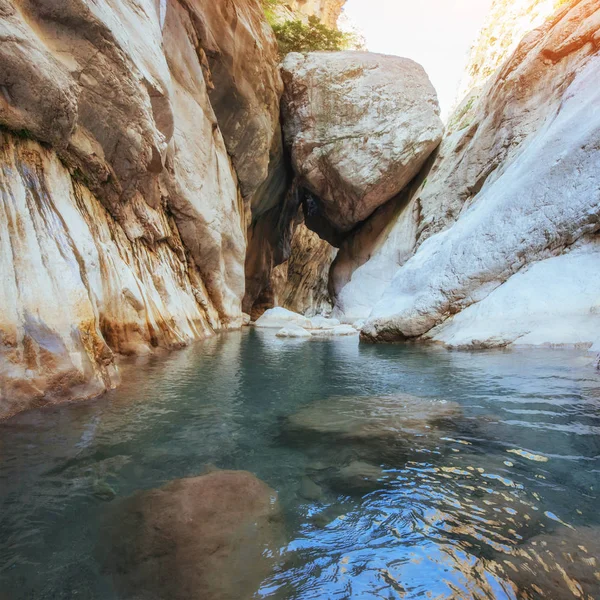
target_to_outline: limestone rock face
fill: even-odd
[[[370,260],[354,268],[349,260],[350,282],[338,292],[338,318],[366,311],[359,306],[372,305],[362,336],[371,341],[427,337],[455,345],[506,345],[512,343],[590,343],[599,338],[594,319],[597,302],[593,300],[595,272],[589,272],[581,302],[575,302],[567,324],[554,322],[566,311],[557,309],[566,292],[553,289],[558,257],[574,271],[569,281],[572,298],[581,294],[581,273],[595,251],[591,240],[600,225],[599,132],[597,79],[600,67],[598,56],[598,4],[589,0],[567,3],[545,25],[527,35],[494,77],[490,79],[471,112],[471,121],[448,133],[432,164],[400,210],[393,226],[383,229]],[[366,298],[348,292],[367,288],[374,292]],[[523,314],[534,305],[537,312],[517,324]],[[530,300],[535,287],[540,303]],[[575,322],[587,321],[588,332]],[[540,296],[546,288],[550,293],[542,300]]]
[[[556,0],[493,0],[487,19],[477,39],[471,49],[468,61],[458,95],[459,100],[466,96],[474,90],[480,89],[501,65],[515,51],[521,40],[527,33],[540,26],[553,14],[558,4]]]
[[[265,20],[262,3],[254,1],[216,2],[208,0],[196,0],[186,3],[192,19],[201,24],[198,28],[199,40],[209,66],[209,97],[228,151],[238,176],[242,195],[247,198],[252,196],[267,178],[272,148],[281,153],[279,111],[279,101],[283,90],[283,86],[278,67],[279,60],[277,46],[268,24]]]
[[[309,192],[305,205],[308,226],[326,239],[335,242],[336,234],[346,233],[402,190],[418,172],[440,141],[443,133],[436,94],[424,70],[412,60],[368,53],[327,53],[289,54],[284,61],[282,71],[285,87],[282,106],[285,143],[290,147],[293,167],[299,181]]]
[[[0,274],[0,414],[11,414],[29,406],[71,396],[90,397],[114,386],[119,382],[113,352],[126,354],[150,352],[154,347],[178,347],[211,332],[210,323],[218,323],[219,316],[209,301],[200,279],[182,258],[183,248],[172,221],[162,214],[158,221],[164,236],[150,247],[140,239],[132,241],[87,188],[74,181],[53,152],[42,148],[35,142],[17,142],[4,134],[0,154]],[[206,311],[197,300],[205,298]]]
[[[110,560],[118,590],[127,596],[148,600],[171,598],[175,600],[233,600],[253,598],[263,579],[271,572],[282,544],[282,525],[274,491],[250,473],[242,471],[218,471],[207,475],[174,481],[159,489],[141,492],[126,500],[115,515],[113,555]]]
[[[234,3],[211,3],[200,0],[128,0],[55,2],[51,0],[0,1],[0,130],[0,238],[4,246],[2,257],[2,304],[0,308],[0,415],[51,400],[86,397],[113,387],[119,381],[113,355],[180,346],[214,331],[242,325],[241,305],[245,287],[246,230],[253,205],[266,210],[280,199],[271,193],[282,158],[278,100],[282,88],[274,36],[264,20],[260,0],[239,0]]]
[[[276,8],[276,15],[283,21],[297,18],[306,19],[311,16],[315,16],[321,20],[324,24],[331,28],[336,28],[341,12],[347,0],[287,0]]]
[[[331,312],[332,304],[328,288],[329,269],[338,251],[306,226],[301,208],[299,214],[299,223],[295,228],[290,251],[290,258],[284,263],[274,269],[271,278],[271,288],[273,292],[273,300],[277,305],[308,316]]]

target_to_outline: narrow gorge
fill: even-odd
[[[370,18],[380,26],[382,41],[361,35],[360,0],[0,0],[0,483],[0,599],[200,600],[377,598],[510,599],[600,597],[597,495],[600,483],[600,3],[594,0],[467,0],[461,8],[430,0],[405,14],[430,11],[431,24],[391,23],[403,9],[391,0],[376,0]],[[411,57],[367,50],[399,42],[413,28],[415,50],[430,45],[450,67],[443,45],[468,29],[474,38],[451,111],[425,67]],[[443,10],[453,21],[440,29]]]

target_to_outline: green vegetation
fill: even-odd
[[[452,115],[448,125],[448,130],[461,130],[467,127],[471,124],[471,120],[467,118],[475,103],[480,98],[474,94],[466,103],[464,106],[458,107],[457,111]]]
[[[277,20],[276,12],[278,7],[281,5],[281,0],[262,0],[263,7],[266,19],[272,27],[276,24]]]
[[[0,132],[8,133],[20,139],[25,140],[33,140],[35,135],[29,130],[24,128],[16,130],[10,128],[4,124],[0,123]]]
[[[290,52],[335,51],[346,50],[352,48],[353,36],[328,27],[322,23],[317,17],[311,16],[306,24],[299,20],[287,21],[280,24],[274,24],[273,27],[279,46],[280,55],[284,56]]]
[[[284,56],[291,52],[332,51],[339,51],[360,48],[361,42],[356,35],[332,29],[324,24],[315,16],[310,16],[306,22],[300,19],[295,19],[284,21],[278,18],[277,11],[282,4],[282,0],[262,0],[263,7],[266,18],[272,27],[278,42],[280,54]]]

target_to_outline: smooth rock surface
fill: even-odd
[[[448,320],[428,334],[433,339],[454,347],[469,347],[515,345],[573,345],[585,347],[600,336],[600,279],[595,272],[600,260],[600,241],[594,240],[588,243],[584,242],[564,254],[534,263],[518,272],[480,302],[472,305]]]
[[[318,328],[313,331],[313,335],[321,337],[326,337],[347,336],[358,335],[358,330],[352,326],[347,324],[342,325],[338,325],[330,328]]]
[[[277,332],[276,336],[282,338],[308,338],[312,337],[312,333],[301,327],[293,325],[291,325],[283,328]]]
[[[283,542],[281,521],[275,492],[252,474],[244,471],[218,471],[207,475],[174,481],[159,489],[141,492],[124,501],[114,514],[114,521],[111,525],[114,547],[109,562],[118,589],[129,598],[144,600],[236,600],[253,598],[263,579],[271,572]]]
[[[229,4],[171,0],[167,5],[151,0],[130,0],[54,2],[50,0],[11,2],[0,0],[0,156],[0,234],[4,248],[2,256],[3,300],[0,310],[0,416],[50,401],[88,397],[111,388],[119,381],[113,354],[147,353],[154,349],[178,347],[222,329],[240,327],[245,281],[246,235],[251,209],[267,210],[281,200],[273,190],[283,158],[278,105],[282,87],[275,40],[258,0],[241,0]]]
[[[588,333],[582,337],[582,325],[549,331],[546,303],[536,306],[540,318],[532,315],[520,327],[504,328],[506,304],[490,300],[482,310],[487,316],[479,332],[473,330],[475,309],[462,319],[455,315],[484,300],[498,288],[511,282],[502,298],[522,304],[534,276],[538,287],[553,289],[552,268],[536,270],[512,280],[517,273],[533,264],[566,254],[575,242],[589,243],[600,225],[600,194],[598,138],[598,76],[600,65],[597,54],[599,9],[596,2],[581,0],[565,5],[540,28],[528,34],[489,82],[470,110],[467,121],[451,129],[407,199],[400,200],[392,227],[375,225],[369,238],[368,221],[358,231],[355,245],[348,250],[340,249],[334,271],[337,284],[335,317],[345,322],[369,316],[362,333],[365,340],[380,341],[425,337],[460,344],[504,345],[528,335],[528,343],[591,343],[598,337],[592,316]],[[573,303],[579,313],[570,315],[571,323],[583,323],[593,311],[592,302]],[[580,279],[576,275],[569,281],[571,297],[580,295]],[[437,327],[453,316],[448,326],[448,340]],[[521,294],[515,288],[521,281],[525,287]],[[591,272],[589,285],[593,289],[595,276]],[[461,326],[472,327],[462,337]],[[539,280],[543,272],[552,279]],[[352,236],[345,243],[350,247]]]
[[[311,205],[305,208],[308,226],[313,230],[316,221],[323,220],[335,231],[345,233],[398,193],[416,174],[439,143],[443,133],[436,94],[423,68],[413,61],[397,57],[357,52],[317,53],[291,53],[285,59],[281,68],[285,89],[282,104],[285,143],[290,147],[293,168],[302,185],[312,193]]]
[[[311,329],[311,323],[309,319],[303,316],[288,310],[281,307],[276,307],[266,311],[256,322],[254,326],[261,328],[280,328],[290,326],[292,325],[307,329]]]

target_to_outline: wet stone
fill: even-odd
[[[275,492],[248,471],[218,471],[203,476],[176,480],[161,488],[138,493],[124,501],[113,514],[109,529],[113,548],[106,562],[119,592],[123,597],[143,600],[239,600],[252,598],[263,580],[271,573],[283,544],[282,523]]]
[[[301,481],[300,486],[299,493],[301,497],[307,500],[314,501],[320,500],[323,494],[321,487],[312,481],[312,479],[306,476],[304,476]]]
[[[333,484],[335,488],[349,492],[355,492],[362,493],[380,487],[384,482],[386,477],[384,471],[381,467],[362,461],[354,461],[349,464],[341,468],[333,477]]]

